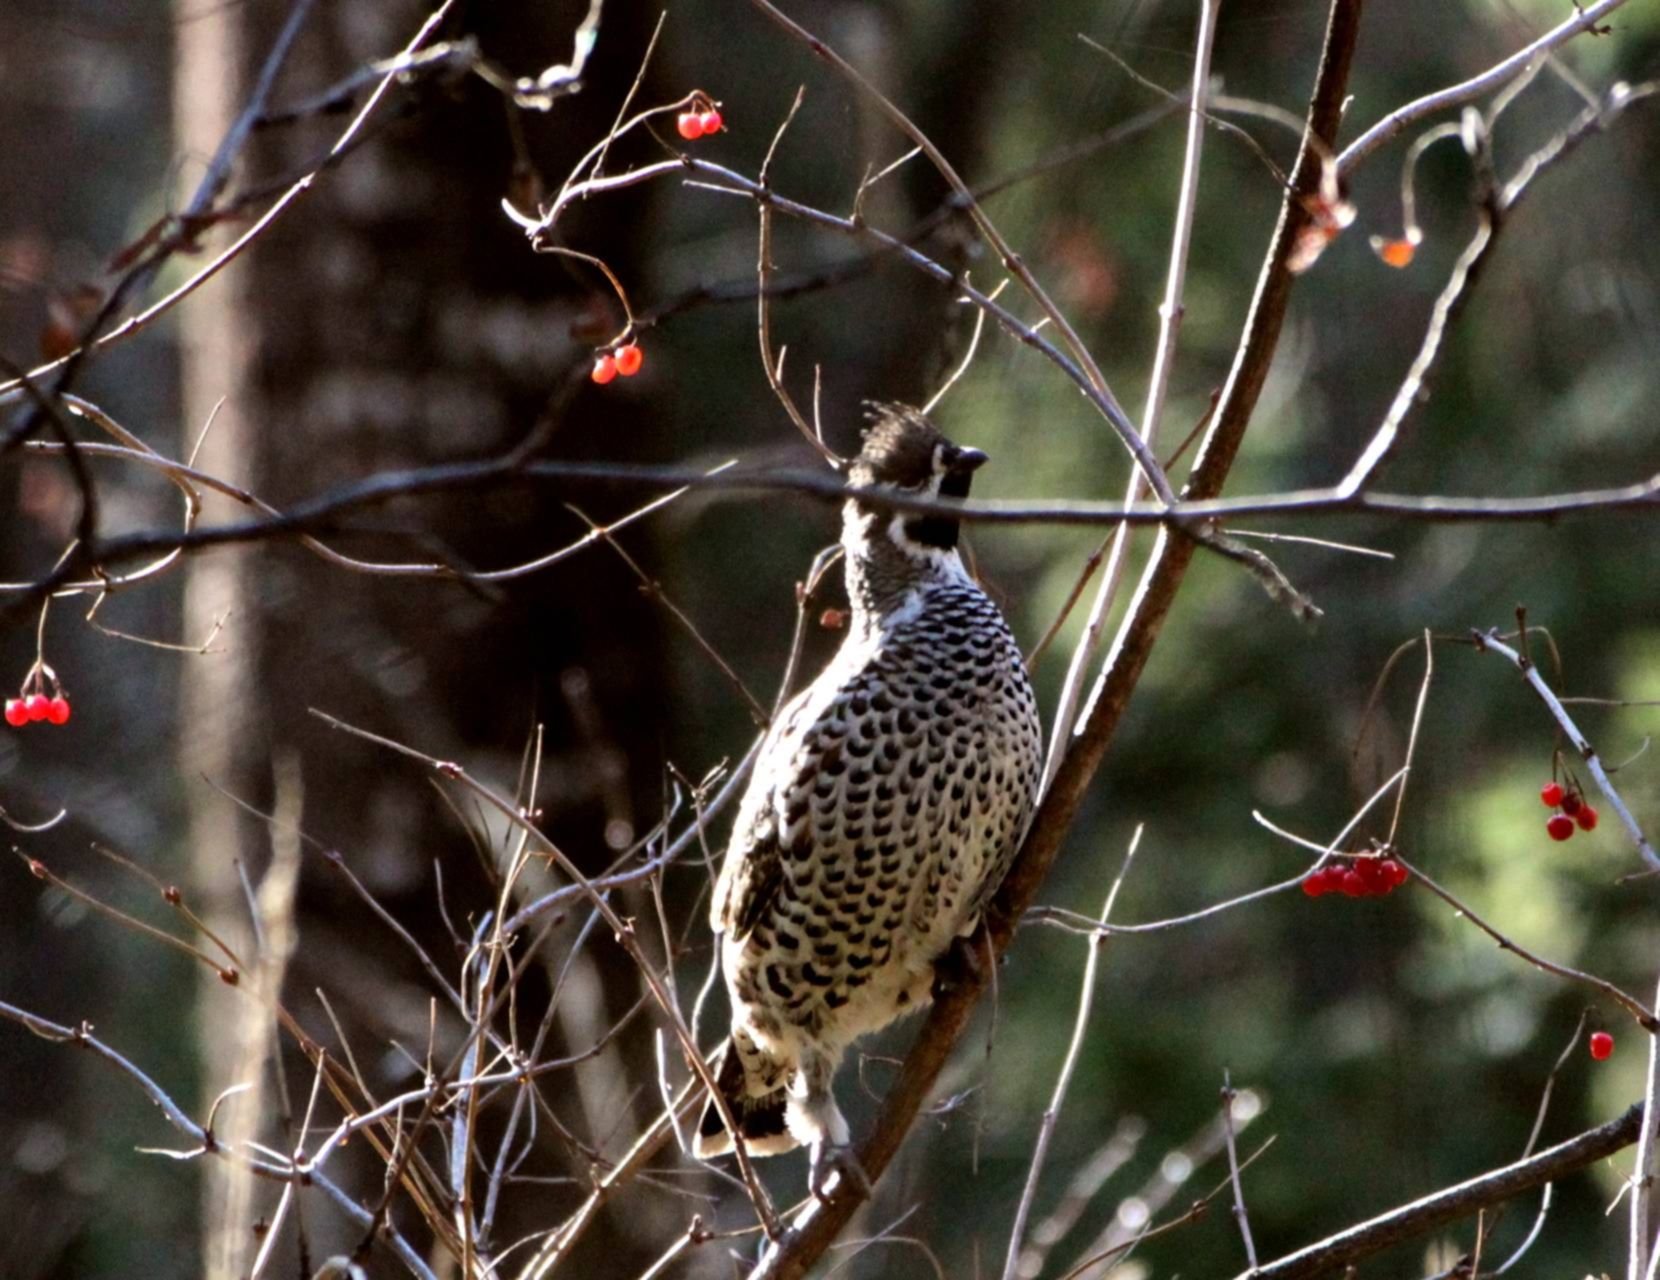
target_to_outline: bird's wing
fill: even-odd
[[[728,853],[722,876],[722,885],[725,889],[716,929],[740,940],[751,932],[777,894],[783,880],[782,858],[775,825],[768,821],[765,832],[758,832],[740,846],[736,837]]]
[[[782,854],[778,824],[778,796],[796,782],[776,765],[781,759],[787,761],[795,754],[789,744],[799,740],[815,690],[811,685],[786,704],[758,752],[754,774],[744,796],[711,902],[711,926],[716,933],[729,933],[739,940],[748,934],[775,897],[783,879]]]

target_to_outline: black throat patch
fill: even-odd
[[[950,517],[930,515],[906,521],[904,526],[907,536],[923,545],[944,550],[954,549],[958,545],[960,529],[958,520]],[[940,486],[939,497],[966,499],[969,495],[973,474],[965,471],[945,474]]]

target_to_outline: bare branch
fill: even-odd
[[[1398,441],[1402,426],[1410,412],[1427,399],[1427,381],[1439,358],[1446,333],[1460,315],[1509,213],[1516,207],[1534,179],[1568,155],[1585,138],[1608,127],[1628,106],[1660,92],[1660,82],[1633,87],[1622,83],[1613,87],[1600,101],[1589,106],[1549,143],[1535,151],[1519,168],[1516,176],[1500,188],[1485,175],[1477,205],[1479,221],[1476,233],[1461,252],[1435,305],[1420,347],[1379,428],[1335,491],[1344,497],[1356,493],[1371,479]],[[1479,176],[1489,174],[1482,157],[1475,157]],[[1408,238],[1416,228],[1408,205]]]
[[[1438,111],[1466,103],[1502,87],[1513,78],[1526,72],[1531,63],[1571,38],[1596,27],[1604,17],[1621,7],[1625,0],[1597,0],[1586,6],[1575,5],[1575,14],[1530,44],[1476,76],[1415,100],[1391,112],[1367,130],[1341,153],[1338,159],[1339,168],[1346,175],[1372,152],[1422,119]]]
[[[1508,951],[1545,972],[1593,987],[1618,1004],[1652,1035],[1660,1030],[1660,1019],[1640,1001],[1604,979],[1546,959],[1521,946],[1477,914],[1466,904],[1418,868],[1397,854],[1392,855],[1422,884],[1496,942],[1502,950]]]
[[[1628,1280],[1647,1280],[1660,1253],[1655,1240],[1655,1214],[1656,1180],[1660,1175],[1660,1102],[1660,1037],[1651,1026],[1642,1114],[1643,1118],[1637,1153],[1631,1177],[1631,1203],[1629,1221]],[[1660,1002],[1660,989],[1655,998]]]
[[[1503,657],[1516,666],[1583,759],[1585,764],[1632,839],[1642,860],[1651,868],[1660,869],[1660,860],[1627,805],[1613,786],[1599,755],[1531,661],[1521,653],[1499,640],[1496,631],[1474,632],[1473,639],[1478,652],[1490,651]]]
[[[1081,981],[1078,1007],[1072,1035],[1054,1086],[1049,1106],[1043,1113],[1026,1181],[1014,1217],[1002,1276],[1004,1280],[1016,1280],[1022,1255],[1027,1220],[1035,1198],[1052,1135],[1083,1045],[1093,1001],[1096,973],[1106,934],[1098,930],[1091,936]],[[1140,842],[1144,827],[1138,824],[1125,856],[1124,864],[1112,885],[1102,907],[1099,923],[1106,924]]]
[[[891,122],[917,145],[956,193],[962,207],[985,240],[998,255],[1005,269],[1018,280],[1062,337],[1067,348],[1097,394],[1096,402],[1125,442],[1158,498],[1167,504],[1175,497],[1159,464],[1114,397],[1099,366],[1072,326],[1019,256],[997,230],[970,190],[935,144],[882,92],[824,41],[788,17],[769,0],[750,0],[752,5],[866,95]]]
[[[0,1001],[0,1017],[14,1021],[44,1040],[75,1045],[89,1050],[132,1079],[160,1111],[166,1120],[196,1145],[198,1152],[241,1161],[261,1176],[287,1182],[299,1182],[318,1187],[345,1214],[360,1225],[369,1225],[371,1215],[349,1194],[313,1166],[275,1164],[257,1157],[234,1155],[214,1139],[209,1130],[195,1123],[156,1082],[134,1063],[96,1037],[85,1023],[77,1029],[59,1024]],[[409,1242],[389,1225],[379,1234],[408,1270],[422,1280],[436,1280],[436,1276]]]
[[[1478,1176],[1371,1219],[1262,1266],[1241,1273],[1235,1280],[1300,1280],[1339,1270],[1396,1244],[1432,1232],[1448,1224],[1598,1162],[1637,1141],[1642,1110],[1635,1105],[1618,1118],[1536,1155]]]
[[[1132,611],[1131,622],[1114,651],[1109,684],[1085,714],[1084,724],[1045,795],[987,922],[988,941],[994,955],[1006,950],[1018,921],[1044,881],[1115,730],[1193,554],[1195,543],[1160,538],[1161,552],[1156,552]],[[1288,197],[1260,278],[1257,297],[1226,393],[1192,483],[1196,496],[1214,496],[1225,478],[1261,388],[1288,302],[1292,276],[1287,266],[1295,237],[1308,214],[1299,201]],[[860,1165],[873,1180],[887,1167],[927,1098],[953,1046],[965,1029],[987,979],[973,974],[936,1002],[886,1099],[878,1125],[859,1151]],[[771,1250],[758,1269],[757,1280],[799,1280],[822,1254],[863,1199],[853,1180],[844,1180],[827,1203],[817,1201],[795,1224],[795,1232],[783,1248]],[[1358,27],[1360,0],[1334,0],[1310,113],[1310,130],[1328,139],[1336,129]],[[1318,179],[1319,164],[1306,145],[1297,170],[1298,188]]]
[[[1220,0],[1201,0],[1188,114],[1184,158],[1176,206],[1165,292],[1159,309],[1160,325],[1140,434],[1150,450],[1155,447],[1165,405],[1184,309],[1185,276],[1196,211],[1210,69]],[[1079,702],[1110,610],[1117,599],[1128,554],[1131,529],[1121,524],[1112,540],[1104,572],[1081,636],[1071,656],[1053,721],[1042,783],[1045,789],[1054,776],[1075,724]],[[1131,472],[1124,497],[1125,506],[1136,503],[1146,492],[1143,473]]]

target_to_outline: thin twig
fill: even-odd
[[[935,144],[888,97],[824,41],[784,14],[771,0],[749,0],[754,7],[867,96],[890,122],[919,147],[953,190],[981,236],[996,253],[1005,269],[1020,283],[1061,336],[1068,351],[1098,395],[1095,401],[1131,452],[1157,497],[1166,504],[1175,498],[1161,467],[1114,397],[1098,365],[1080,337],[1034,275],[993,224],[968,187]]]
[[[1637,1023],[1652,1035],[1660,1030],[1660,1019],[1640,1001],[1605,979],[1548,960],[1522,946],[1490,924],[1461,900],[1397,852],[1391,854],[1420,883],[1496,942],[1501,949],[1512,953],[1542,971],[1590,986],[1614,1001],[1635,1019]]]
[[[18,1023],[37,1036],[51,1042],[74,1045],[91,1051],[133,1080],[168,1121],[195,1145],[196,1154],[210,1154],[243,1162],[264,1177],[290,1183],[297,1182],[317,1187],[348,1217],[367,1226],[370,1216],[349,1193],[311,1165],[277,1164],[252,1156],[234,1154],[217,1141],[207,1128],[196,1124],[149,1075],[133,1062],[92,1034],[88,1024],[69,1028],[4,1002],[0,1002],[0,1016]],[[387,1226],[380,1236],[410,1272],[423,1280],[437,1280],[421,1256],[395,1228]]]
[[[1055,1082],[1049,1105],[1043,1113],[1026,1181],[1014,1215],[1002,1276],[1003,1280],[1015,1280],[1026,1234],[1026,1225],[1035,1197],[1053,1133],[1082,1049],[1093,1001],[1096,973],[1105,938],[1104,932],[1095,932],[1089,940],[1072,1035]],[[1099,919],[1105,925],[1138,848],[1144,827],[1138,824],[1125,855],[1124,862],[1105,899]]]
[[[1223,1129],[1234,1201],[1233,1210],[1242,1238],[1250,1268],[1254,1271],[1258,1264],[1257,1253],[1250,1229],[1244,1197],[1233,1127],[1232,1114],[1236,1096],[1226,1069],[1221,1093]]]
[[[1660,1254],[1655,1242],[1655,1210],[1656,1180],[1660,1173],[1660,1035],[1654,1035],[1651,1026],[1642,1110],[1643,1118],[1636,1157],[1631,1177],[1631,1202],[1629,1224],[1628,1280],[1646,1280]],[[1655,998],[1660,1004],[1660,988]]]
[[[1121,1261],[1141,1243],[1203,1219],[1214,1201],[1231,1188],[1232,1174],[1226,1176],[1205,1195],[1194,1201],[1182,1215],[1155,1225],[1152,1219],[1159,1209],[1169,1203],[1194,1172],[1223,1149],[1222,1119],[1220,1115],[1193,1138],[1169,1154],[1138,1192],[1120,1205],[1133,1204],[1145,1217],[1139,1228],[1131,1225],[1134,1219],[1117,1215],[1084,1257],[1063,1274],[1060,1280],[1075,1280],[1110,1259]],[[1237,1165],[1241,1173],[1249,1169],[1274,1145],[1276,1138],[1272,1135]],[[1242,1104],[1236,1117],[1242,1125],[1261,1111],[1249,1112]],[[1241,1102],[1255,1097],[1248,1093],[1241,1095]]]
[[[1525,72],[1538,57],[1577,35],[1596,27],[1604,17],[1621,7],[1625,0],[1598,0],[1582,7],[1576,3],[1574,15],[1520,50],[1477,75],[1459,83],[1419,98],[1392,111],[1368,129],[1338,155],[1338,167],[1345,177],[1375,150],[1427,116],[1444,109],[1464,104],[1501,87],[1514,77]]]
[[[1561,160],[1589,135],[1605,128],[1629,106],[1654,94],[1660,87],[1652,83],[1632,87],[1622,82],[1580,113],[1567,127],[1526,159],[1510,181],[1500,185],[1483,176],[1477,206],[1478,228],[1458,257],[1436,302],[1418,351],[1383,420],[1344,479],[1336,487],[1340,495],[1356,494],[1370,481],[1398,443],[1403,425],[1410,412],[1427,400],[1427,382],[1443,350],[1445,335],[1463,310],[1509,213],[1513,211],[1535,178]],[[1482,150],[1493,119],[1491,113],[1478,139],[1450,125],[1453,136],[1464,136],[1468,148],[1475,141]],[[1485,157],[1472,152],[1479,176],[1487,174]],[[1410,203],[1405,207],[1409,240],[1415,230]]]
[[[1175,211],[1165,292],[1159,308],[1160,326],[1141,427],[1141,437],[1149,449],[1155,448],[1164,410],[1184,309],[1185,277],[1196,211],[1211,59],[1220,0],[1200,0],[1184,157]],[[1131,529],[1121,524],[1113,536],[1105,570],[1079,641],[1073,651],[1053,720],[1042,785],[1046,789],[1057,770],[1075,724],[1079,703],[1108,617],[1118,595],[1128,557]],[[1144,473],[1133,470],[1127,482],[1124,500],[1126,507],[1139,501],[1147,491]]]
[[[1482,1174],[1351,1227],[1287,1255],[1240,1274],[1235,1280],[1303,1280],[1341,1270],[1396,1244],[1433,1232],[1455,1221],[1601,1161],[1637,1141],[1641,1110],[1635,1105],[1618,1118],[1531,1157]]]
[[[1391,818],[1385,844],[1392,847],[1395,843],[1414,760],[1433,674],[1432,632],[1426,627],[1423,636],[1426,661],[1410,728],[1403,766],[1404,771]]]
[[[757,332],[763,366],[769,384],[796,429],[831,467],[839,472],[847,465],[808,424],[783,383],[784,354],[781,350],[775,359],[772,353],[768,277],[773,268],[771,256],[771,220],[772,206],[765,193],[770,192],[770,170],[777,150],[785,133],[804,102],[804,87],[798,87],[790,108],[774,135],[760,170],[757,185],[762,195],[757,201],[758,226],[757,279]]]
[[[400,742],[363,729],[312,708],[312,714],[330,726],[423,763],[441,777],[458,782],[479,799],[540,842],[562,873],[577,885],[599,913],[627,953],[678,1037],[683,1051],[732,1133],[740,1131],[724,1098],[715,1086],[704,1058],[654,966],[641,951],[632,922],[623,920],[602,893],[522,810],[479,781],[459,764],[434,757]],[[780,1230],[769,1198],[759,1182],[742,1142],[735,1147],[742,1176],[769,1237],[776,1237]]]
[[[1633,815],[1613,785],[1599,755],[1531,661],[1499,639],[1497,631],[1475,632],[1472,637],[1478,652],[1490,651],[1505,658],[1517,667],[1583,760],[1586,766],[1633,841],[1641,858],[1649,867],[1660,870],[1660,860]]]

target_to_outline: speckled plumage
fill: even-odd
[[[1029,821],[1041,773],[1041,739],[1035,698],[1018,647],[998,609],[966,573],[956,548],[956,521],[881,512],[850,499],[845,505],[842,538],[851,611],[846,641],[822,674],[785,707],[761,748],[715,891],[711,913],[733,1009],[732,1043],[718,1077],[752,1154],[773,1154],[806,1142],[815,1148],[815,1170],[826,1146],[843,1147],[849,1138],[829,1086],[847,1045],[929,1001],[935,962],[956,937],[970,933],[1005,872]],[[852,484],[966,497],[969,475],[985,455],[953,445],[914,410],[883,406],[850,473]],[[729,1149],[732,1142],[713,1106],[700,1126],[699,1149],[705,1156]]]

